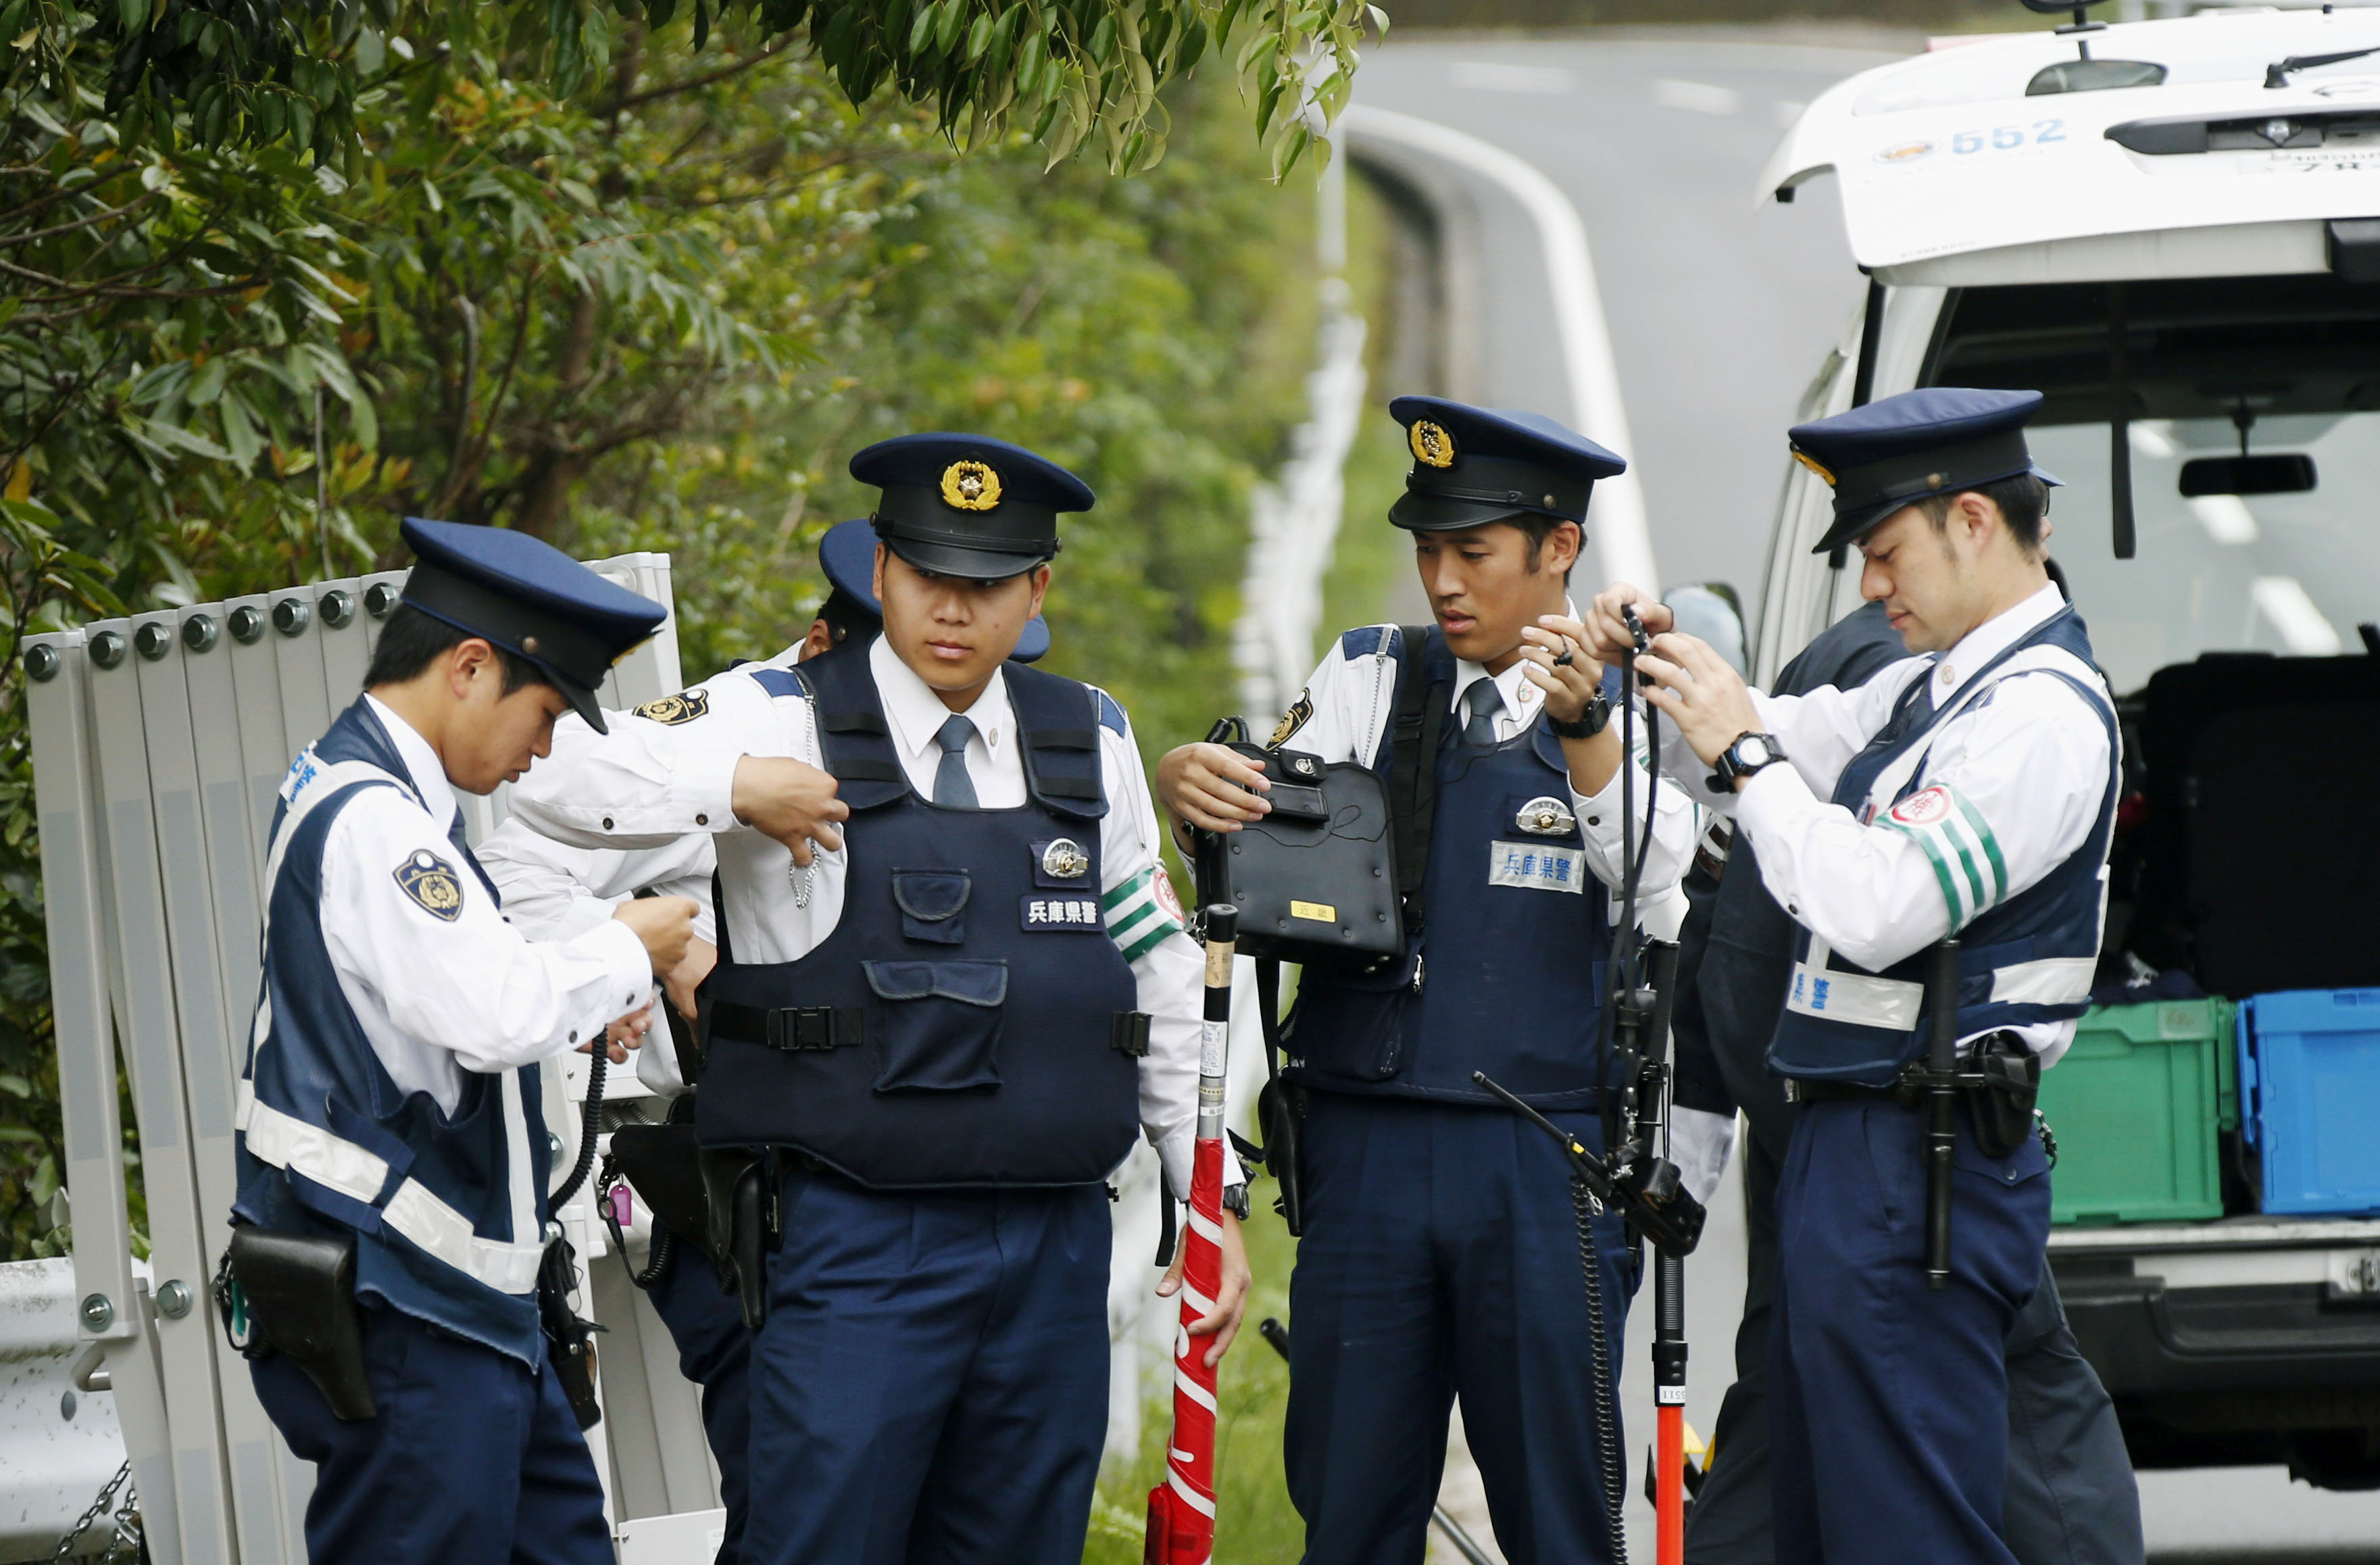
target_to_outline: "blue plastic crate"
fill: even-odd
[[[2256,996],[2240,1004],[2237,1028],[2243,1136],[2262,1163],[2262,1210],[2273,1213],[2338,1214],[2380,1211],[2380,989],[2280,992]]]

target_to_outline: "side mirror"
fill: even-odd
[[[2277,454],[2273,455],[2194,458],[2184,463],[2179,477],[2180,494],[2185,498],[2216,495],[2242,495],[2304,492],[2315,489],[2318,478],[2313,457],[2304,454]]]
[[[1748,677],[1748,637],[1736,590],[1726,583],[1681,585],[1666,595],[1664,601],[1675,616],[1678,629],[1710,644],[1739,673]]]

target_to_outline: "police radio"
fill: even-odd
[[[1229,833],[1196,831],[1195,867],[1199,905],[1228,904],[1237,909],[1240,952],[1263,961],[1349,963],[1402,956],[1404,946],[1386,788],[1373,769],[1351,762],[1327,763],[1309,754],[1252,745],[1243,720],[1220,720],[1208,735],[1264,771],[1270,813]]]

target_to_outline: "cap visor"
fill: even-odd
[[[608,724],[594,690],[555,674],[549,668],[546,672],[554,688],[562,693],[573,710],[598,734],[608,734]]]
[[[882,536],[887,547],[917,569],[977,580],[1001,580],[1020,575],[1048,562],[1047,552],[1024,554],[981,550],[943,542],[922,540],[890,535]]]
[[[1508,502],[1484,502],[1451,498],[1409,491],[1392,504],[1387,517],[1393,526],[1413,532],[1458,530],[1506,520],[1522,514],[1537,514]]]
[[[1848,513],[1839,513],[1832,524],[1812,550],[1813,554],[1824,554],[1854,542],[1890,516],[1914,503],[1911,501],[1887,501],[1871,504]]]

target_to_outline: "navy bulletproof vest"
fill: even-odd
[[[1297,1086],[1333,1092],[1494,1103],[1469,1077],[1479,1070],[1540,1109],[1575,1109],[1594,1105],[1598,1090],[1597,1029],[1605,969],[1612,945],[1605,887],[1588,867],[1578,825],[1549,835],[1524,829],[1524,806],[1546,796],[1570,806],[1569,778],[1559,740],[1541,721],[1491,750],[1468,749],[1451,717],[1448,738],[1435,756],[1436,798],[1423,890],[1421,929],[1409,931],[1405,956],[1368,966],[1306,964],[1282,1042],[1290,1057],[1283,1076]],[[1384,637],[1400,664],[1398,679],[1427,679],[1427,701],[1443,709],[1451,700],[1456,661],[1434,626],[1418,659],[1409,658],[1394,626],[1347,632],[1353,649],[1369,656]],[[1386,780],[1393,761],[1391,736],[1384,736],[1373,764]]]
[[[1102,1181],[1129,1153],[1139,1124],[1136,1047],[1145,1049],[1146,1018],[1135,1018],[1136,982],[1100,917],[1099,823],[1108,808],[1100,781],[1098,697],[1090,687],[1012,662],[1002,671],[1021,733],[1029,802],[1014,809],[940,809],[909,789],[868,664],[868,643],[856,639],[795,670],[813,702],[825,762],[852,814],[843,828],[850,869],[839,924],[808,956],[787,964],[735,964],[727,951],[707,984],[711,1032],[697,1110],[704,1145],[792,1146],[872,1187],[1064,1186]]]
[[[1939,710],[1920,710],[1929,677],[1912,680],[1885,729],[1844,768],[1832,799],[1864,821],[1885,809],[1925,829],[1957,809],[1945,794],[1924,800],[1924,757],[1940,722],[1985,701],[1999,680],[2020,677],[2058,678],[2073,687],[2107,728],[2111,766],[2094,824],[2076,850],[2034,885],[1998,902],[1992,891],[2006,876],[1987,834],[1946,819],[1933,839],[1949,845],[1936,863],[1954,906],[1983,906],[1956,931],[1960,940],[1959,1037],[2080,1016],[2086,1010],[2105,920],[2107,861],[2119,791],[2120,737],[2114,710],[2095,669],[2083,624],[2070,607],[2063,609],[1986,665]],[[1770,1069],[1790,1077],[1888,1086],[1925,1051],[1932,1025],[1925,1008],[1927,950],[1876,975],[1825,948],[1803,928],[1780,1022],[1769,1049]]]
[[[404,763],[378,719],[359,698],[295,763],[282,789],[272,838],[261,991],[249,1058],[238,1089],[237,1219],[285,1231],[356,1233],[357,1293],[536,1365],[543,1352],[534,1292],[542,1246],[549,1152],[537,1065],[492,1074],[463,1071],[463,1091],[451,1118],[426,1093],[402,1094],[386,1072],[345,999],[322,931],[319,916],[323,843],[339,812],[369,787],[395,787],[412,796]],[[468,853],[456,852],[491,899],[497,893]],[[525,1182],[514,1183],[516,1148],[528,1164]]]

